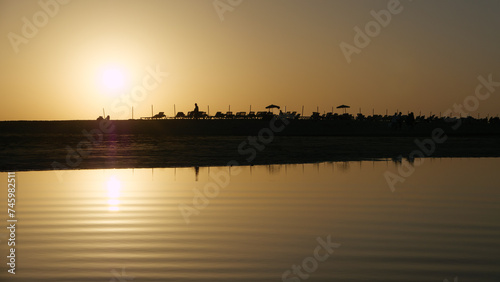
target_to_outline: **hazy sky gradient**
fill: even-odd
[[[389,1],[317,0],[245,0],[231,12],[224,13],[224,21],[220,20],[211,0],[179,0],[175,1],[145,0],[76,0],[61,6],[59,12],[15,53],[8,36],[11,31],[22,36],[23,16],[31,21],[34,14],[41,10],[38,1],[0,0],[0,32],[3,36],[0,42],[0,96],[0,120],[47,119],[93,119],[102,114],[102,107],[113,118],[118,115],[111,105],[121,95],[129,95],[134,86],[141,85],[148,66],[170,73],[156,89],[134,107],[135,117],[150,115],[152,103],[156,112],[163,111],[172,116],[174,103],[178,112],[192,110],[196,101],[204,112],[210,104],[210,114],[229,109],[236,111],[260,110],[271,102],[299,112],[304,104],[306,116],[319,106],[321,112],[330,111],[332,106],[351,105],[350,113],[356,113],[360,107],[365,114],[378,113],[401,111],[443,112],[469,95],[474,94],[478,75],[493,75],[494,81],[500,81],[500,16],[500,1],[473,1],[461,0],[435,1],[401,0],[402,12],[393,16],[390,24],[348,63],[339,46],[342,41],[354,45],[355,26],[362,28],[373,18],[369,11],[386,9]],[[107,89],[102,83],[102,73],[110,68],[117,69],[126,75],[125,85],[120,91]],[[499,114],[500,110],[500,89],[482,103],[474,115]]]

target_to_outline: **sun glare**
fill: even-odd
[[[126,77],[125,72],[121,69],[117,67],[110,67],[112,68],[107,68],[102,71],[101,78],[101,82],[103,86],[106,90],[114,91],[118,91],[123,89],[125,87],[126,81]]]

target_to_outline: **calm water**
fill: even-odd
[[[499,159],[427,159],[421,166],[392,192],[383,176],[386,171],[398,172],[397,163],[382,161],[246,167],[236,168],[219,167],[175,169],[95,170],[68,171],[58,176],[54,171],[17,173],[16,275],[7,273],[7,193],[7,173],[1,173],[0,213],[1,225],[0,238],[1,266],[0,281],[283,281],[282,274],[291,281],[451,281],[500,281],[500,182],[498,176]],[[293,264],[300,266],[302,279],[291,273]],[[330,254],[318,242],[331,240]]]

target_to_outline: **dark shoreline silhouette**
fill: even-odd
[[[446,139],[444,143],[435,144],[435,150],[423,157],[500,157],[500,123],[481,120],[467,119],[451,122],[441,119],[417,122],[411,126],[392,127],[387,120],[278,119],[274,117],[267,119],[186,119],[130,120],[28,121],[0,121],[0,171],[9,171],[67,169],[138,168],[215,166],[236,165],[255,165],[391,159],[409,156],[412,151],[421,150],[416,142],[433,138],[435,131],[439,130]]]
[[[420,121],[415,123],[412,127],[404,125],[400,128],[396,129],[390,126],[390,122],[386,120],[346,120],[324,119],[319,120],[311,119],[287,119],[286,126],[282,131],[274,132],[275,135],[284,136],[401,136],[426,137],[431,135],[434,129],[441,128],[448,136],[500,136],[500,122],[490,122],[482,120],[464,118],[459,121],[446,121],[442,119]],[[108,133],[119,134],[140,134],[178,136],[240,136],[257,135],[263,128],[269,128],[271,123],[280,124],[280,119],[267,119],[174,119],[152,120],[116,120],[106,121],[112,130]],[[82,134],[83,130],[89,131],[100,128],[102,121],[88,120],[76,120],[72,121],[0,121],[0,135],[11,134],[25,135],[30,134]],[[455,126],[460,123],[458,128]]]
[[[261,151],[248,143],[248,137],[236,136],[170,136],[135,134],[104,134],[102,141],[78,151],[83,157],[77,157],[76,152],[80,143],[85,140],[81,134],[46,134],[34,136],[18,135],[3,136],[0,140],[0,171],[12,171],[77,169],[132,168],[192,167],[239,165],[258,165],[370,160],[407,158],[413,150],[419,149],[414,140],[424,140],[424,138],[406,137],[334,137],[300,136],[278,136],[270,143],[265,145]],[[434,152],[427,157],[440,158],[452,157],[456,158],[473,157],[500,157],[500,137],[449,137],[445,143],[437,144]]]

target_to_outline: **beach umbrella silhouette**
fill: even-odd
[[[267,105],[266,109],[270,110],[275,108],[280,109],[280,106],[279,106],[272,104],[268,106]]]
[[[351,107],[347,105],[341,105],[336,108],[338,109],[344,109],[344,113],[346,113],[346,109]]]

